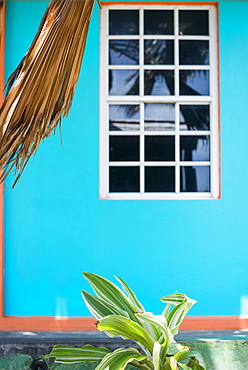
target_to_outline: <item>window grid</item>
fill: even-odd
[[[213,38],[213,34],[208,36],[180,36],[178,33],[179,28],[178,21],[179,18],[178,13],[180,9],[189,9],[189,7],[180,6],[172,7],[168,7],[162,9],[174,9],[174,35],[144,35],[144,9],[149,9],[149,7],[145,7],[139,10],[139,35],[135,36],[131,35],[108,35],[108,22],[106,22],[105,29],[106,50],[109,50],[109,40],[139,40],[139,64],[135,65],[110,65],[109,60],[108,53],[105,54],[107,63],[102,68],[106,70],[139,70],[139,95],[135,96],[113,95],[108,95],[109,77],[109,71],[106,75],[106,78],[102,85],[105,83],[105,89],[106,97],[101,110],[104,114],[104,121],[103,126],[104,136],[101,133],[102,143],[108,141],[105,137],[116,136],[134,136],[138,135],[140,138],[140,156],[139,161],[110,161],[108,147],[101,151],[100,162],[101,162],[101,198],[107,199],[186,199],[213,198],[214,188],[217,189],[213,174],[213,156],[216,152],[216,146],[213,142],[213,123],[216,118],[213,114],[212,101],[214,85],[211,78],[214,55],[213,48],[209,47],[210,59],[209,65],[179,65],[179,40],[205,40],[209,41]],[[144,110],[147,103],[173,103],[175,108],[175,131],[146,131],[144,122],[145,120]],[[105,126],[109,124],[108,110],[108,106],[113,105],[127,105],[136,104],[140,106],[140,125],[139,130],[133,131],[111,131]],[[127,167],[140,167],[140,188],[138,193],[134,192],[128,193],[109,193],[108,184],[110,166]],[[194,192],[180,193],[180,168],[192,166],[209,166],[212,170],[210,175],[211,191],[207,193]],[[191,96],[179,95],[179,70],[211,70],[210,75],[210,91],[209,95],[203,96]],[[145,167],[164,167],[174,166],[175,170],[175,192],[171,193],[162,193],[158,192],[145,194]],[[174,70],[174,96],[156,96],[144,95],[144,71],[146,68],[150,70]],[[210,109],[210,130],[198,131],[184,131],[180,130],[180,113],[179,108],[180,104],[187,105],[209,105]],[[175,161],[159,161],[145,162],[145,135],[154,136],[175,136]],[[144,41],[153,39],[170,40],[174,40],[174,65],[144,65]],[[180,158],[180,137],[185,137],[188,136],[206,136],[210,137],[210,156],[209,161],[182,161]],[[211,12],[213,11],[213,7],[200,7],[209,11],[209,29],[213,32]],[[108,19],[108,9],[104,8],[106,18]],[[120,9],[120,7],[110,6],[109,9]],[[133,6],[132,9],[138,9]],[[103,146],[101,143],[101,150]],[[103,177],[103,170],[105,173]]]

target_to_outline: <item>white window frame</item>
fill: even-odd
[[[184,5],[181,2],[176,5],[167,5],[156,3],[142,5],[122,4],[104,5],[101,11],[101,47],[100,51],[101,55],[100,78],[100,149],[99,153],[100,171],[100,199],[127,200],[137,200],[141,199],[148,200],[167,200],[216,199],[220,198],[220,154],[219,133],[220,129],[219,124],[219,75],[218,68],[219,64],[218,43],[217,9],[215,5]],[[179,145],[179,103],[184,104],[205,103],[210,105],[210,131],[197,131],[191,130],[189,135],[203,135],[210,134],[210,162],[193,162],[193,165],[210,166],[210,186],[211,192],[180,192],[180,183],[179,178],[180,164],[192,166],[192,162],[181,162],[177,155],[174,162],[168,162],[168,165],[174,164],[176,173],[175,184],[176,192],[170,193],[145,193],[141,185],[139,193],[109,193],[109,168],[112,163],[109,162],[109,134],[116,134],[109,129],[108,105],[112,103],[127,104],[138,103],[148,103],[154,102],[159,103],[175,103],[176,121],[176,131],[170,131],[176,138],[176,145]],[[176,15],[174,24],[175,30],[174,35],[168,36],[166,34],[166,39],[174,39],[177,44],[180,39],[203,40],[209,40],[210,58],[209,66],[180,66],[180,70],[185,69],[205,69],[210,71],[210,94],[207,96],[180,96],[177,87],[179,84],[177,80],[175,82],[175,96],[118,96],[108,95],[108,70],[116,68],[108,65],[108,43],[109,39],[127,39],[127,36],[108,36],[108,10],[133,10],[137,9],[142,11],[145,9],[160,10],[174,10]],[[178,35],[178,18],[177,14],[179,10],[194,10],[209,10],[209,36],[182,36]],[[139,162],[134,162],[141,164],[140,184],[144,183],[144,159],[141,157]],[[140,16],[140,35],[136,36],[128,36],[129,39],[138,39],[142,38],[143,28],[142,20],[144,16]],[[178,48],[175,46],[175,61],[174,68],[179,70],[179,65]],[[162,66],[156,65],[156,69],[172,69],[171,66]],[[140,46],[140,60],[143,61],[143,50]],[[141,109],[140,118],[144,123],[144,116]],[[162,163],[152,162],[150,165],[155,166]],[[125,69],[123,66],[117,66],[117,69]],[[156,39],[165,37],[155,35]],[[128,132],[122,131],[123,135],[128,135]],[[130,166],[130,162],[125,162],[125,165]],[[154,35],[146,37],[144,38],[154,38]],[[141,76],[140,85],[144,83]],[[125,68],[130,69],[133,67],[129,65]],[[119,165],[119,162],[114,162],[114,165]],[[175,80],[179,74],[175,73]],[[144,68],[144,64],[140,69]],[[133,130],[132,134],[136,134]],[[142,152],[142,144],[140,150]]]

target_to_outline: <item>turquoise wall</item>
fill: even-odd
[[[248,1],[219,1],[221,91],[222,199],[209,201],[103,201],[98,199],[99,113],[98,104],[99,66],[99,10],[96,4],[91,24],[83,66],[69,118],[63,120],[63,148],[58,134],[48,139],[41,145],[37,154],[27,167],[20,181],[15,188],[11,189],[13,178],[8,178],[5,189],[5,315],[62,315],[78,316],[89,315],[80,296],[80,290],[89,288],[81,275],[82,270],[92,272],[111,278],[114,274],[120,276],[129,283],[148,310],[159,313],[163,306],[159,298],[176,290],[183,292],[199,301],[192,311],[192,315],[231,315],[248,314],[248,289],[247,207],[248,203],[246,191],[248,181],[247,160],[247,141],[248,129],[246,113],[248,90],[247,62],[248,58],[248,30],[247,23]],[[6,77],[13,71],[29,46],[47,5],[45,1],[7,1]]]

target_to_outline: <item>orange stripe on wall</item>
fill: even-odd
[[[95,319],[90,317],[66,317],[62,318],[50,317],[25,317],[5,316],[0,319],[0,324],[1,330],[18,331],[77,331],[96,330]],[[179,330],[185,331],[210,330],[237,330],[248,329],[248,317],[236,316],[204,316],[200,317],[186,317]]]

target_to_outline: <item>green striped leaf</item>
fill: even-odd
[[[180,363],[178,363],[179,369],[182,370],[192,370],[192,368],[187,366],[187,365]]]
[[[133,360],[140,362],[147,360],[147,356],[141,355],[137,350],[133,349],[118,349],[115,351],[105,356],[103,360],[101,362],[96,368],[96,370],[124,370],[129,363],[132,363]]]
[[[122,290],[114,284],[108,280],[98,275],[92,274],[93,273],[84,272],[83,274],[97,295],[101,298],[106,301],[110,304],[115,306],[127,313],[130,318],[134,321],[138,322],[138,321],[134,314],[136,308],[122,291]]]
[[[86,345],[82,347],[78,348],[62,345],[55,345],[53,348],[52,352],[48,355],[45,357],[54,357],[56,358],[55,362],[64,363],[75,363],[88,361],[89,362],[99,362],[104,358],[106,354],[110,353],[110,352],[107,348],[101,347],[98,348],[91,345]]]
[[[174,357],[177,361],[184,361],[182,360],[187,359],[195,356],[191,353],[189,351],[190,348],[188,346],[184,346],[186,347],[183,347],[183,349],[175,354]]]
[[[161,344],[162,348],[160,356],[161,356],[161,361],[163,362],[167,354],[170,343],[174,341],[174,339],[169,328],[168,329],[166,318],[162,315],[154,315],[151,313],[136,313],[136,314],[140,319],[151,323],[155,325],[160,329],[164,339],[158,342]]]
[[[169,328],[173,331],[173,335],[177,334],[180,325],[186,315],[190,309],[196,302],[195,300],[191,299],[185,295],[183,302],[175,306],[170,313],[167,319],[168,324]]]
[[[94,317],[98,320],[101,318],[112,314],[121,315],[127,316],[127,314],[120,310],[115,306],[102,299],[98,297],[96,297],[84,291],[82,291],[82,296],[86,305],[88,309],[92,315]]]
[[[177,362],[174,357],[170,357],[169,359],[168,357],[168,361],[170,365],[171,369],[172,370],[178,370]]]
[[[160,370],[161,368],[161,358],[160,356],[161,346],[157,341],[154,343],[153,352],[153,360],[154,370]]]
[[[135,322],[127,318],[121,316],[115,315],[110,315],[99,320],[97,326],[98,330],[103,331],[109,336],[112,337],[119,335],[124,339],[131,339],[135,341],[139,344],[142,344],[151,354],[153,350],[154,340],[150,334],[141,326]]]
[[[176,292],[172,294],[162,297],[160,300],[166,303],[174,305],[177,305],[181,303],[185,300],[186,296],[187,295],[180,293]]]
[[[125,282],[120,278],[116,276],[113,276],[121,283],[123,291],[127,293],[128,297],[132,303],[133,305],[136,309],[136,311],[145,311],[145,309],[141,303],[138,300],[135,294]]]
[[[169,347],[168,351],[168,355],[174,355],[178,352],[183,350],[184,346],[183,346],[179,343],[174,342],[170,344]]]
[[[168,345],[174,340],[172,335],[167,325],[167,322],[164,316],[162,315],[155,315],[151,313],[145,312],[143,313],[135,313],[135,314],[140,320],[149,322],[157,326],[161,331],[164,337],[164,341],[168,342]]]

